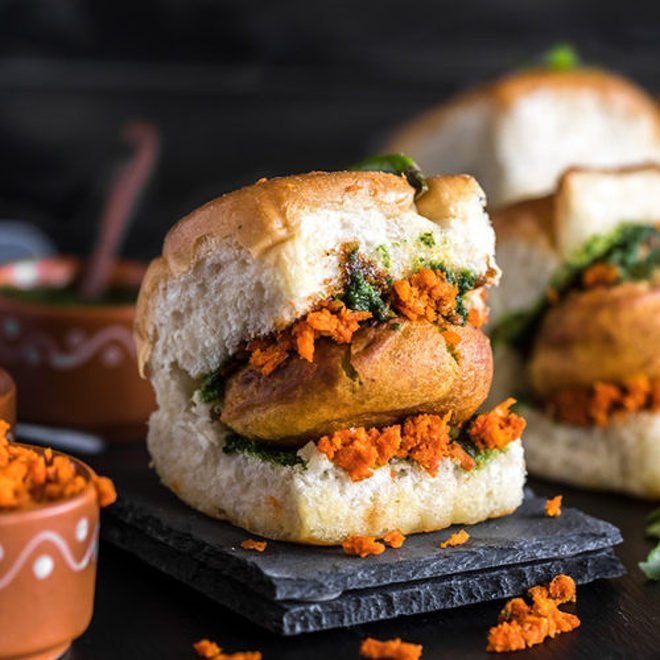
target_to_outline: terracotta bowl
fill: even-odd
[[[70,499],[39,505],[29,509],[0,513],[0,659],[43,660],[60,657],[73,641],[85,631],[91,619],[93,608],[98,542],[99,509],[96,492],[91,480],[93,473],[91,469],[72,457],[78,471],[89,481],[86,489]],[[43,449],[25,445],[38,452]]]
[[[16,390],[14,382],[10,375],[4,369],[0,368],[0,418],[8,423],[13,432],[16,420]]]
[[[0,289],[0,363],[11,371],[21,395],[18,404],[18,415],[21,421],[57,426],[75,427],[97,433],[110,440],[140,439],[144,437],[146,420],[156,405],[150,384],[139,377],[132,332],[135,309],[134,304],[106,304],[93,306],[81,304],[57,305],[50,303],[28,301],[5,294]],[[59,257],[35,261],[14,262],[0,267],[0,286],[27,289],[34,287],[63,287],[75,280],[81,268],[80,260]],[[118,263],[112,276],[112,285],[138,289],[145,269],[143,265],[133,262]]]

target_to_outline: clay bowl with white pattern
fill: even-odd
[[[82,262],[69,256],[16,262],[0,266],[0,362],[13,376],[19,393],[18,418],[23,422],[76,428],[97,433],[109,440],[136,440],[144,438],[146,420],[156,405],[150,384],[139,377],[132,333],[137,293],[146,267],[141,263],[124,261],[116,263],[111,276],[111,291],[102,301],[87,302],[81,299],[73,287],[81,272]]]
[[[87,628],[92,617],[97,560],[99,509],[92,470],[80,461],[70,457],[75,464],[76,470],[89,482],[84,490],[69,499],[40,504],[17,510],[0,510],[0,659],[48,660],[60,657]],[[38,452],[44,449],[24,445]]]

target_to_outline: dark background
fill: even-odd
[[[626,73],[655,93],[660,93],[660,1],[498,0],[421,1],[385,0],[310,0],[297,2],[202,0],[0,0],[0,218],[23,218],[38,223],[65,252],[84,252],[92,242],[100,195],[117,156],[117,130],[126,119],[145,118],[157,123],[163,140],[160,164],[136,217],[123,252],[128,256],[148,258],[158,253],[164,232],[179,216],[210,197],[257,178],[296,171],[340,167],[374,150],[392,127],[458,90],[531,62],[559,41],[574,43],[587,62]],[[275,638],[110,546],[103,545],[94,622],[68,657],[78,660],[191,657],[191,642],[208,634],[234,649],[260,648],[272,659],[354,657],[360,640],[368,634],[383,638],[398,636],[425,644],[425,658],[482,657],[487,628],[494,623],[501,604],[494,603],[290,640]],[[533,481],[536,491],[547,496],[563,491],[567,504],[620,525],[625,541],[618,551],[629,573],[627,577],[582,587],[578,606],[583,628],[523,655],[536,658],[657,658],[659,654],[658,586],[648,584],[637,567],[652,545],[643,536],[644,518],[653,505],[611,495],[589,494]],[[128,448],[103,459],[131,463]]]
[[[545,50],[561,40],[577,45],[585,61],[627,73],[654,92],[659,92],[660,4],[657,0],[612,3],[574,0],[462,0],[458,2],[383,0],[275,2],[271,1],[151,0],[128,2],[113,0],[0,0],[0,218],[30,219],[46,229],[63,252],[85,252],[92,240],[102,191],[117,156],[117,130],[124,120],[143,117],[157,123],[163,138],[160,166],[143,200],[123,252],[128,256],[151,257],[159,251],[164,232],[177,218],[206,199],[261,176],[343,166],[374,150],[391,127],[461,88],[534,61]]]

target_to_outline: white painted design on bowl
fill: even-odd
[[[78,522],[76,526],[75,534],[76,538],[79,542],[83,542],[87,537],[89,529],[89,525],[88,521],[86,517],[82,517]]]
[[[50,576],[54,567],[54,559],[49,555],[45,554],[38,557],[33,564],[33,571],[36,578],[42,580]]]
[[[53,544],[71,570],[75,572],[79,572],[85,569],[91,561],[96,561],[97,547],[99,528],[97,523],[81,561],[77,561],[73,555],[66,540],[59,534],[51,530],[44,530],[35,535],[24,547],[13,564],[4,574],[0,575],[0,591],[9,586],[20,572],[37,548],[43,543],[49,543]],[[43,554],[39,556],[32,566],[35,575],[41,579],[49,576],[54,567],[54,561],[50,555]],[[41,571],[41,577],[37,572]]]
[[[24,337],[20,336],[20,326],[15,318],[9,317],[3,321],[3,336],[0,336],[0,361],[6,364],[15,364],[22,361],[31,366],[46,364],[54,370],[66,371],[78,368],[99,353],[102,364],[109,368],[118,367],[124,360],[124,355],[135,360],[136,350],[131,331],[122,325],[110,325],[90,337],[86,337],[83,331],[77,328],[69,330],[65,339],[67,347],[61,349],[50,335],[43,332],[36,332]]]

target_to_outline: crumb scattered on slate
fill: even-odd
[[[561,514],[562,501],[563,497],[562,495],[558,495],[554,497],[547,500],[545,504],[545,516],[553,518],[560,516]]]
[[[448,547],[452,547],[459,546],[465,544],[469,540],[470,536],[463,528],[461,530],[453,534],[446,540],[440,544],[440,548],[444,549]]]
[[[341,545],[346,555],[357,556],[364,558],[370,555],[381,555],[385,550],[385,545],[377,540],[374,536],[363,536],[355,535],[347,538]]]
[[[406,538],[404,534],[401,533],[399,529],[396,529],[386,533],[383,537],[383,540],[385,544],[392,548],[400,548],[404,543]]]
[[[360,649],[360,657],[372,660],[418,660],[421,656],[423,648],[422,645],[404,642],[399,638],[385,641],[381,641],[371,638],[367,638],[362,643]]]
[[[241,547],[246,550],[253,550],[259,552],[264,552],[267,546],[267,541],[260,541],[253,539],[247,539],[241,542]]]

